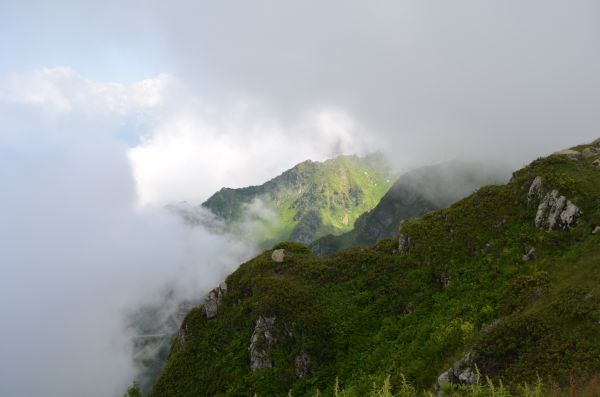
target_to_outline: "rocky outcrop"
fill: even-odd
[[[542,179],[540,176],[536,176],[532,182],[529,189],[527,196],[528,204],[530,204],[534,202],[536,202],[542,198],[543,192]]]
[[[576,219],[582,215],[582,211],[574,204],[564,196],[559,196],[558,190],[554,189],[546,195],[539,205],[535,219],[535,226],[539,229],[550,231],[553,230],[567,230],[576,225]]]
[[[553,155],[557,155],[566,156],[571,159],[579,159],[577,158],[581,157],[582,153],[578,151],[569,149],[564,149],[566,150],[563,150],[553,153]]]
[[[414,303],[412,302],[408,302],[404,307],[402,311],[403,314],[410,314],[414,312],[416,308]]]
[[[408,253],[411,249],[413,244],[412,240],[410,236],[406,234],[400,234],[399,239],[398,248],[398,252],[400,255],[404,255]]]
[[[273,251],[271,256],[272,260],[278,263],[280,263],[284,261],[285,255],[285,250],[283,249],[277,249]]]
[[[298,378],[302,379],[314,373],[314,367],[309,357],[303,349],[294,359],[294,370],[295,374]]]
[[[589,147],[584,149],[581,153],[584,158],[589,158],[594,157],[600,155],[600,149],[596,147],[592,146]]]
[[[445,390],[451,385],[464,385],[468,386],[477,384],[478,380],[478,375],[474,369],[473,354],[470,352],[457,362],[453,364],[453,366],[438,377],[435,387],[436,396],[441,397],[445,395]]]
[[[250,340],[250,345],[248,349],[250,356],[250,366],[252,373],[259,369],[272,368],[273,364],[269,357],[268,351],[270,347],[277,343],[276,333],[274,328],[276,317],[269,317],[259,316],[256,322],[254,330]]]
[[[183,323],[185,324],[182,324],[177,334],[177,340],[180,346],[182,346],[185,344],[188,330],[187,324]]]
[[[226,282],[222,282],[218,287],[210,291],[204,301],[203,306],[207,319],[209,320],[213,319],[216,315],[221,302],[227,291],[227,286]]]
[[[600,159],[597,159],[593,161],[592,164],[595,168],[600,168]]]
[[[531,247],[522,257],[522,261],[525,262],[526,262],[537,259],[536,250],[534,247]]]

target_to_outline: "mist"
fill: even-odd
[[[140,207],[127,146],[113,136],[114,125],[122,122],[121,117],[94,111],[84,118],[79,112],[57,112],[54,105],[13,103],[3,102],[1,114],[5,128],[0,136],[0,178],[2,185],[0,212],[0,317],[4,326],[0,343],[0,394],[4,396],[120,396],[137,375],[137,369],[132,359],[132,329],[128,326],[129,312],[146,305],[166,305],[165,293],[171,291],[171,301],[190,299],[198,301],[241,263],[256,252],[252,245],[225,235],[217,235],[201,227],[190,228],[181,217],[161,208]]]

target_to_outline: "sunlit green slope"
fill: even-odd
[[[308,243],[326,234],[339,234],[351,230],[356,219],[363,213],[373,208],[392,185],[391,177],[385,166],[374,155],[362,158],[355,156],[342,156],[323,162],[305,161],[262,185],[237,189],[223,188],[202,204],[226,223],[228,228],[234,232],[252,225],[251,238],[267,247],[276,242],[287,240]]]

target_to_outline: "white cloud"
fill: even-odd
[[[130,151],[130,157],[133,165],[142,204],[162,204],[179,200],[185,200],[198,203],[223,186],[236,187],[262,183],[298,163],[308,159],[322,160],[341,153],[365,153],[375,147],[372,137],[363,126],[342,110],[324,107],[304,114],[297,120],[284,120],[274,117],[259,106],[246,104],[233,106],[218,111],[206,110],[201,106],[192,111],[178,112],[165,119],[137,146]]]
[[[13,73],[1,81],[0,92],[0,101],[40,107],[47,111],[60,114],[73,113],[98,116],[122,116],[135,112],[140,112],[163,105],[165,92],[172,83],[171,77],[165,74],[160,75],[129,84],[123,84],[112,82],[98,82],[87,79],[72,69],[64,67],[57,68],[43,68],[20,73]]]
[[[8,326],[0,342],[0,394],[18,397],[36,395],[68,397],[119,395],[135,375],[128,332],[124,328],[123,314],[137,304],[154,304],[167,285],[184,297],[199,299],[256,250],[244,241],[214,235],[201,228],[192,229],[160,208],[162,204],[183,200],[200,201],[221,187],[261,183],[298,162],[310,159],[323,159],[342,151],[360,152],[373,147],[366,128],[344,110],[329,106],[320,106],[295,118],[276,117],[264,103],[244,99],[215,103],[188,92],[171,76],[161,75],[129,84],[93,81],[68,68],[47,68],[9,75],[0,80],[0,176],[3,191],[0,200],[0,317]],[[114,133],[133,119],[143,125],[141,142],[129,149]],[[262,210],[257,202],[251,210]]]
[[[21,73],[14,73],[0,81],[0,103],[27,109],[28,114],[36,110],[42,119],[30,128],[46,131],[54,125],[65,123],[74,128],[58,130],[54,133],[85,135],[92,139],[99,134],[111,135],[124,126],[128,127],[130,135],[141,136],[140,141],[130,150],[129,157],[133,167],[140,203],[144,205],[162,205],[183,200],[197,203],[224,186],[243,186],[262,183],[298,163],[308,159],[322,160],[341,153],[365,153],[376,148],[374,134],[344,109],[328,105],[321,105],[307,110],[294,117],[282,117],[266,104],[254,99],[241,98],[224,101],[211,101],[187,90],[181,82],[171,76],[164,74],[129,84],[92,81],[70,68],[45,68]],[[21,123],[26,121],[22,119],[12,121]]]
[[[160,78],[127,85],[90,81],[67,69],[55,69],[10,76],[10,91],[2,86],[0,149],[0,179],[3,193],[0,197],[0,317],[5,325],[0,343],[0,396],[96,397],[120,396],[135,376],[129,333],[125,330],[124,313],[135,305],[155,302],[167,286],[174,288],[180,297],[200,298],[254,252],[253,246],[222,236],[216,236],[201,228],[190,229],[177,217],[158,209],[141,208],[137,205],[135,184],[125,145],[114,138],[114,128],[131,112],[154,107],[163,100]]]

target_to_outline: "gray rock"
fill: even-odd
[[[285,255],[285,250],[283,249],[277,249],[272,252],[272,260],[278,263],[280,263],[284,261]]]
[[[204,301],[203,306],[207,319],[209,320],[213,319],[216,315],[223,298],[227,291],[227,286],[226,282],[222,282],[218,287],[210,291]]]
[[[600,147],[600,138],[599,138],[595,140],[590,144],[597,147]]]
[[[187,333],[188,329],[187,328],[187,324],[182,324],[182,325],[179,330],[177,335],[177,339],[180,346],[182,346],[184,345],[186,341]]]
[[[564,150],[563,150],[553,153],[553,155],[557,155],[566,156],[571,159],[576,159],[582,156],[581,152],[574,150],[570,149],[566,149]]]
[[[399,239],[398,247],[398,251],[400,255],[404,255],[408,253],[412,247],[412,240],[410,236],[406,234],[400,234]]]
[[[537,213],[535,219],[535,226],[539,229],[550,231],[553,230],[567,230],[576,225],[576,219],[582,215],[582,211],[564,196],[559,196],[558,191],[555,189],[546,194],[546,195],[538,207]]]
[[[600,233],[600,226],[595,226],[593,230],[592,229],[592,234],[596,234]]]
[[[312,363],[309,357],[303,349],[298,356],[296,356],[294,360],[294,372],[298,378],[302,379],[314,373],[314,368]]]
[[[528,203],[529,204],[536,202],[542,198],[543,190],[542,183],[542,179],[540,176],[536,176],[532,182],[531,184],[527,195]]]
[[[408,302],[404,307],[402,312],[405,314],[410,314],[414,312],[416,308],[415,309],[415,304],[412,302]]]
[[[584,158],[590,158],[596,156],[600,154],[600,149],[596,148],[598,147],[591,146],[589,147],[584,149],[581,153]]]
[[[594,167],[599,168],[600,168],[600,159],[597,159],[593,161],[592,164]]]
[[[270,347],[277,343],[277,339],[275,335],[275,330],[274,325],[277,317],[267,317],[259,316],[256,322],[254,330],[250,340],[250,345],[248,349],[250,356],[250,366],[252,373],[259,369],[272,368],[273,364],[269,357],[268,352]]]
[[[458,361],[449,369],[440,375],[437,380],[435,387],[436,397],[443,397],[446,389],[451,385],[464,385],[468,386],[478,384],[478,374],[473,369],[474,364],[473,361],[473,354],[470,352]]]
[[[522,256],[522,261],[524,262],[528,262],[528,261],[537,259],[536,251],[534,247],[531,247],[528,251],[527,253]]]

